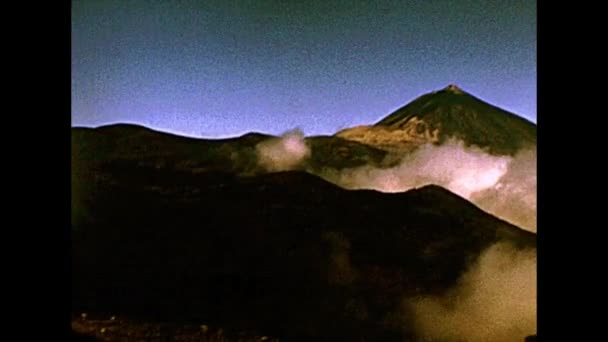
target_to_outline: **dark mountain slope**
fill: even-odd
[[[440,293],[454,284],[457,278],[482,250],[498,240],[510,241],[521,248],[535,248],[536,236],[489,215],[463,199],[439,187],[430,186],[400,194],[385,194],[373,191],[347,191],[304,172],[286,172],[247,177],[221,172],[194,173],[153,167],[133,161],[103,163],[93,174],[82,174],[82,184],[93,184],[94,191],[73,201],[73,210],[83,213],[73,225],[73,311],[117,312],[143,318],[180,321],[203,321],[233,329],[257,330],[289,340],[338,340],[399,341],[413,337],[400,318],[399,298],[418,294]]]
[[[405,145],[414,145],[426,142],[442,143],[451,137],[462,140],[469,145],[475,145],[486,149],[495,154],[513,154],[523,148],[536,145],[536,125],[516,115],[485,102],[451,84],[444,89],[423,95],[381,120],[373,126],[362,126],[340,131],[337,136],[369,144],[373,146],[387,147]]]

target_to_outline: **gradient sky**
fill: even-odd
[[[212,1],[74,0],[72,4],[72,126],[95,126],[119,122],[137,123],[159,130],[200,137],[234,136],[250,131],[278,134],[298,126],[306,135],[331,134],[342,128],[374,123],[422,94],[443,88],[452,83],[481,99],[536,122],[536,1],[466,1],[462,0],[394,1]]]

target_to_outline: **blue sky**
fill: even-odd
[[[193,136],[211,137],[232,136],[251,131],[278,134],[298,126],[306,135],[331,134],[344,127],[374,123],[422,94],[456,84],[466,91],[490,103],[536,122],[536,1],[251,1],[112,1],[76,1],[72,2],[72,126],[95,126],[119,122],[136,123],[160,130]]]

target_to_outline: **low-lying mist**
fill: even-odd
[[[368,165],[343,169],[326,168],[315,174],[344,188],[351,189],[369,189],[385,192],[403,192],[429,184],[439,185],[465,198],[478,206],[483,210],[531,232],[536,232],[537,155],[535,147],[520,151],[514,156],[495,156],[476,146],[467,146],[461,141],[452,139],[441,145],[427,144],[420,147],[413,152],[399,156],[400,162],[395,167],[383,168]],[[302,132],[296,129],[284,134],[280,137],[267,140],[256,146],[258,165],[268,172],[286,171],[300,168],[311,155],[311,151]],[[392,154],[389,158],[396,158]]]
[[[451,140],[439,146],[431,144],[424,145],[413,152],[403,156],[399,165],[389,168],[380,168],[367,165],[343,170],[326,169],[319,175],[326,179],[345,188],[352,189],[371,189],[383,192],[402,192],[429,184],[439,185],[467,199],[486,211],[532,232],[536,232],[536,149],[524,150],[512,157],[491,155],[477,147],[466,147],[462,141]]]
[[[536,250],[520,251],[505,243],[498,243],[487,249],[464,275],[460,279],[457,285],[442,296],[410,298],[404,300],[404,308],[412,318],[416,333],[422,341],[494,341],[498,342],[523,341],[526,336],[536,334],[537,314]]]
[[[507,172],[495,185],[484,190],[472,194],[470,200],[486,211],[496,216],[504,219],[520,227],[536,233],[537,203],[537,155],[535,149],[528,149],[520,152],[515,157],[511,159]]]

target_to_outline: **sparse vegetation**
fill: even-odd
[[[74,318],[71,324],[73,333],[78,336],[93,338],[98,341],[116,342],[120,341],[161,342],[169,341],[174,342],[279,342],[280,339],[250,332],[233,332],[217,327],[211,327],[205,324],[195,325],[182,325],[162,323],[144,322],[132,320],[123,317],[116,319],[92,319]]]

